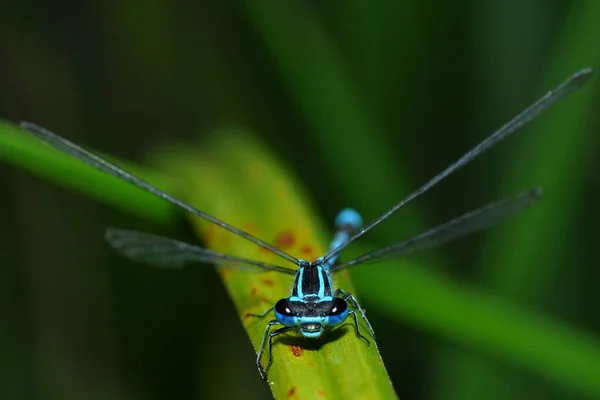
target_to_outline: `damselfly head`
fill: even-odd
[[[324,329],[322,324],[321,323],[311,322],[307,322],[309,323],[305,323],[301,324],[300,332],[304,337],[311,338],[315,338],[321,335],[322,334]]]
[[[301,300],[285,298],[278,301],[275,306],[274,312],[276,320],[283,325],[289,327],[297,327],[303,336],[309,338],[314,338],[320,336],[326,327],[331,327],[340,325],[345,321],[349,314],[349,309],[346,301],[340,298],[313,300]]]

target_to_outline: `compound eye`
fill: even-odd
[[[347,302],[340,298],[336,298],[333,302],[333,306],[329,312],[328,315],[339,315],[345,313],[347,310]]]
[[[281,299],[276,303],[275,308],[275,312],[281,315],[286,316],[293,316],[294,314],[291,309],[290,305],[289,300],[284,298],[285,299]]]

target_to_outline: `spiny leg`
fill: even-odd
[[[259,314],[247,313],[246,316],[249,317],[263,318],[264,317],[274,309],[274,306],[271,307],[265,311]]]
[[[273,344],[272,342],[274,337],[287,332],[293,329],[295,327],[283,327],[274,331],[269,334],[269,360],[264,372],[265,372],[265,375],[263,379],[267,380],[267,374],[273,362],[272,348]]]
[[[273,360],[272,351],[272,341],[274,337],[286,332],[292,329],[292,327],[283,327],[271,332],[270,331],[271,326],[278,324],[280,324],[280,322],[276,320],[271,320],[267,325],[265,331],[257,356],[256,360],[256,364],[260,374],[263,380],[267,381],[267,373],[272,364]],[[269,360],[267,364],[266,368],[263,369],[261,362],[262,355],[264,351],[267,338],[269,338]]]
[[[270,334],[270,327],[280,323],[276,320],[271,320],[267,325],[257,354],[256,363],[257,367],[262,378],[265,380],[267,379],[266,370],[262,368],[261,361],[262,356],[266,342],[267,338]],[[269,358],[272,359],[271,353],[271,349],[269,349],[269,354],[270,352]],[[266,367],[268,371],[270,365]]]
[[[360,339],[364,340],[367,345],[370,346],[370,341],[365,336],[360,333],[360,330],[357,317],[355,310],[348,311],[350,312],[348,313],[351,314],[353,318],[355,326],[355,330],[356,334]]]
[[[352,294],[345,291],[341,289],[337,289],[335,293],[335,297],[342,295],[342,299],[345,301],[349,300],[353,306],[360,314],[366,323],[374,339],[375,338],[375,334],[373,329],[369,321],[366,316],[365,312],[356,299]]]

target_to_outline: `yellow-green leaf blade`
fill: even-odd
[[[325,252],[328,232],[319,222],[297,183],[275,158],[247,136],[221,132],[219,137],[200,154],[183,151],[174,153],[178,167],[171,163],[173,171],[184,182],[185,192],[179,193],[190,203],[281,248],[295,257],[313,260]],[[350,317],[344,326],[329,332],[318,340],[311,340],[292,335],[280,336],[273,346],[274,363],[269,373],[269,383],[276,398],[288,398],[292,395],[299,399],[336,398],[388,399],[396,397],[379,352],[365,325],[361,323],[361,332],[372,340],[369,347],[356,336]],[[273,305],[278,299],[289,296],[293,280],[291,276],[274,273],[255,273],[222,267],[220,273],[255,348],[259,347],[267,322],[273,318],[272,312],[262,320],[245,316],[249,313],[261,313]],[[279,264],[295,269],[293,264],[287,265],[276,256],[248,242],[194,218],[194,226],[212,249],[230,254]],[[335,275],[335,286],[351,292],[355,292],[347,273]],[[262,359],[265,366],[267,358],[266,352]]]

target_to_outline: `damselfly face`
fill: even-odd
[[[336,298],[318,301],[296,300],[292,298],[285,298],[278,301],[274,308],[274,313],[276,318],[279,323],[287,327],[297,327],[299,331],[304,337],[313,338],[320,336],[326,327],[332,327],[337,326],[344,322],[348,316],[349,310],[346,301],[340,298]]]

